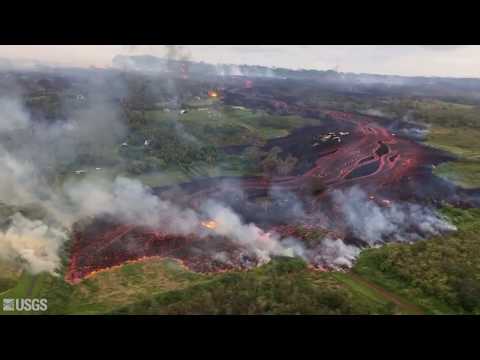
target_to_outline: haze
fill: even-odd
[[[214,63],[247,64],[298,69],[302,68],[319,70],[336,69],[342,72],[369,73],[414,76],[471,77],[480,77],[480,46],[476,45],[188,45],[180,47],[190,60]],[[13,45],[1,45],[0,50],[0,58],[12,60],[33,60],[55,65],[89,67],[110,67],[114,56],[119,54],[130,55],[150,54],[163,57],[167,51],[164,45]]]

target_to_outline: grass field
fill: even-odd
[[[269,139],[288,135],[291,130],[298,127],[315,124],[320,124],[320,120],[311,119],[307,119],[297,116],[280,116],[270,115],[260,111],[256,112],[246,109],[222,106],[193,109],[182,115],[176,113],[157,110],[147,112],[147,118],[149,122],[145,130],[147,136],[149,132],[149,128],[154,128],[161,129],[174,122],[180,124],[186,132],[190,134],[199,141],[218,146],[223,146],[249,144],[256,138]]]
[[[480,130],[468,128],[453,128],[433,127],[430,132],[427,140],[427,144],[453,154],[458,157],[459,161],[454,161],[442,164],[435,169],[435,173],[440,176],[444,177],[466,188],[471,188],[480,187],[480,140]]]
[[[183,289],[164,292],[150,298],[121,307],[112,312],[116,314],[354,314],[367,313],[374,314],[390,312],[392,306],[352,288],[339,281],[329,273],[312,271],[307,268],[305,263],[298,259],[277,259],[266,265],[246,272],[235,272],[210,276],[208,281],[202,282]]]
[[[32,275],[24,273],[15,287],[7,292],[0,294],[0,298],[48,298],[48,314],[241,314],[360,314],[403,313],[395,305],[376,292],[354,285],[348,281],[348,275],[312,271],[299,259],[277,259],[266,265],[249,271],[204,275],[188,271],[177,262],[172,260],[155,258],[139,262],[131,263],[98,273],[73,286],[65,282],[61,277],[55,277],[48,274]]]
[[[254,111],[239,107],[224,106],[217,103],[209,106],[191,108],[185,113],[181,114],[177,111],[155,110],[146,111],[146,122],[133,124],[127,147],[122,149],[121,154],[127,169],[131,169],[145,184],[152,186],[170,185],[200,177],[250,175],[246,159],[239,155],[227,155],[220,148],[224,146],[248,145],[279,137],[287,136],[293,129],[308,125],[319,125],[323,120],[304,118],[297,116],[283,116],[271,115],[261,111]],[[147,149],[144,145],[145,138],[153,143]]]

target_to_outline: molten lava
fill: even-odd
[[[219,96],[218,92],[211,90],[213,91],[209,91],[208,94],[208,96],[212,98],[217,98]]]
[[[206,221],[202,221],[201,224],[204,227],[213,230],[217,228],[218,227],[218,223],[216,221],[212,220],[208,220]]]

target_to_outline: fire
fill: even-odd
[[[209,97],[216,98],[219,96],[218,92],[214,91],[209,91],[208,94]]]
[[[201,224],[204,227],[212,230],[217,228],[218,227],[218,223],[216,221],[212,220],[208,220],[206,221],[202,221]]]

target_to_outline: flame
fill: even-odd
[[[206,221],[202,221],[201,224],[204,227],[212,230],[217,228],[218,227],[218,223],[216,221],[212,220],[208,220]]]
[[[219,96],[218,92],[214,91],[209,91],[208,94],[209,97],[216,98]]]

